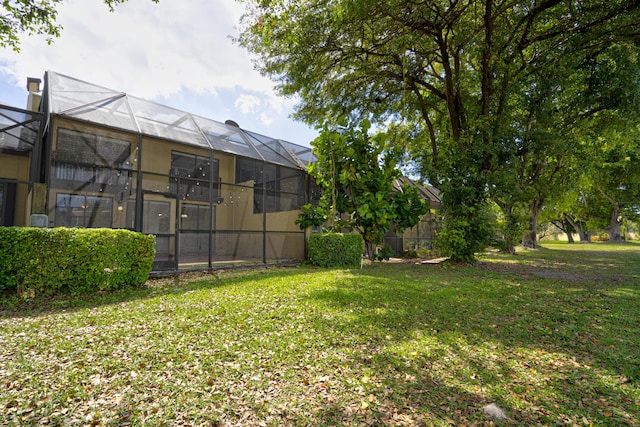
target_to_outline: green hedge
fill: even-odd
[[[307,261],[311,264],[323,267],[360,267],[362,260],[362,256],[364,249],[364,242],[362,236],[358,234],[326,233],[320,234],[311,234],[308,242]]]
[[[15,288],[23,296],[50,295],[67,292],[74,293],[84,293],[99,290],[108,290],[140,285],[146,281],[151,270],[155,252],[155,237],[126,230],[108,229],[6,227],[0,227],[0,289]]]

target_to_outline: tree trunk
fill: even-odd
[[[503,253],[511,255],[515,255],[516,253],[514,238],[511,236],[504,236],[503,240],[504,244],[504,246],[498,252]]]
[[[513,213],[513,205],[506,203],[497,202],[505,218],[506,225],[502,231],[502,239],[499,250],[502,253],[514,255],[516,254],[515,243],[519,237],[519,224]]]
[[[506,250],[509,255],[515,255],[516,253],[515,245],[512,239],[509,239],[508,244],[508,246]]]
[[[574,243],[573,233],[570,231],[565,231],[566,235],[567,235],[568,243]]]
[[[622,241],[621,230],[621,225],[622,219],[619,214],[619,207],[616,203],[613,208],[612,213],[610,218],[609,231],[609,241]]]
[[[365,244],[366,256],[367,259],[372,261],[375,253],[376,244],[372,242],[368,241],[365,240]]]
[[[530,207],[530,212],[528,224],[528,231],[523,237],[522,242],[522,246],[526,248],[535,249],[537,248],[537,223],[539,215],[541,208],[541,203],[533,202]]]
[[[580,242],[588,242],[590,241],[589,234],[584,231],[584,230],[578,222],[572,220],[571,218],[567,217],[567,219],[577,232],[579,236]]]
[[[529,228],[528,232],[524,234],[522,241],[522,246],[525,248],[533,249],[537,248],[537,239],[536,224],[532,223],[532,219],[530,216],[529,223]]]
[[[564,219],[560,220],[563,227],[563,230],[567,236],[568,243],[574,243],[573,232],[574,230],[575,232],[575,227],[570,218],[566,215],[564,215]]]
[[[569,218],[565,214],[562,219],[550,222],[555,226],[567,236],[568,243],[574,243],[573,233],[575,230]]]

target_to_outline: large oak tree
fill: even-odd
[[[422,165],[426,178],[442,190],[446,222],[444,235],[456,236],[471,244],[455,247],[454,259],[469,260],[484,242],[483,203],[492,193],[505,195],[511,187],[523,193],[509,198],[525,205],[535,200],[525,190],[526,182],[516,180],[517,166],[534,172],[550,157],[564,154],[569,145],[562,146],[572,122],[608,109],[616,109],[623,99],[590,93],[589,72],[576,72],[576,67],[588,67],[614,44],[637,50],[640,3],[634,0],[615,0],[607,2],[587,2],[575,0],[437,0],[426,2],[407,0],[366,1],[324,0],[285,1],[281,0],[249,1],[239,41],[257,56],[258,69],[275,80],[282,94],[301,96],[296,116],[312,124],[337,116],[369,117],[381,124],[397,121],[411,139],[409,148]],[[561,114],[562,133],[553,129],[554,114]],[[560,108],[572,103],[573,116]],[[525,154],[528,161],[518,164]],[[522,173],[530,179],[535,174]]]

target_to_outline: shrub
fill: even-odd
[[[360,267],[362,260],[362,256],[364,249],[364,240],[360,234],[324,233],[320,234],[313,234],[309,237],[307,261],[311,264],[323,267]]]
[[[417,250],[413,249],[410,249],[405,251],[400,255],[404,258],[417,258],[418,256]]]
[[[139,285],[145,282],[151,270],[154,256],[155,237],[126,230],[106,229],[56,228],[52,229],[7,227],[2,227],[0,231],[0,290],[15,287],[22,296],[31,296],[38,294],[50,295],[64,292],[79,293],[115,289]]]
[[[475,261],[475,253],[482,251],[491,242],[491,237],[495,235],[490,219],[485,212],[480,212],[474,215],[468,215],[468,218],[457,217],[445,218],[445,222],[444,226],[438,233],[433,243],[436,250],[443,256],[450,257],[452,261],[458,262],[471,263]]]
[[[593,235],[590,237],[590,241],[593,242],[598,242],[609,241],[610,239],[610,237],[608,233],[598,233],[597,235]]]
[[[385,246],[377,249],[376,253],[373,254],[371,258],[374,261],[388,261],[391,257],[395,255],[395,251],[393,247],[389,246]]]

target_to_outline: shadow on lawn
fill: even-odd
[[[194,291],[232,285],[237,284],[231,281],[224,281],[220,280],[221,275],[228,273],[236,274],[240,277],[248,275],[278,274],[295,274],[293,270],[288,270],[284,268],[274,269],[261,267],[256,269],[230,270],[222,270],[214,272],[207,272],[187,273],[175,276],[150,279],[142,286],[132,288],[98,292],[92,294],[43,296],[30,299],[24,299],[15,295],[15,290],[7,291],[0,293],[0,317],[10,318],[37,317],[62,312],[72,312],[80,310],[119,304],[134,301],[173,295],[179,295]]]
[[[525,250],[522,256],[494,255],[494,262],[482,263],[480,268],[491,269],[491,265],[500,272],[514,272],[524,275],[532,275],[541,277],[596,282],[602,286],[610,285],[615,286],[626,283],[636,288],[640,280],[640,244],[632,243],[621,244],[599,243],[589,244],[553,244],[544,246],[537,250]]]
[[[602,282],[604,271],[578,278],[563,279],[532,276],[529,270],[522,276],[509,267],[504,275],[494,268],[490,273],[474,267],[437,268],[421,266],[375,265],[344,277],[335,289],[319,292],[314,297],[336,308],[353,312],[353,316],[343,324],[332,323],[325,326],[370,339],[370,353],[359,351],[351,362],[360,366],[371,365],[396,396],[389,396],[420,414],[426,419],[452,420],[456,425],[487,421],[480,408],[487,403],[495,403],[507,411],[513,423],[524,425],[566,424],[571,425],[639,425],[640,408],[638,387],[640,383],[640,318],[637,307],[640,294],[626,279]],[[619,257],[585,252],[572,255],[585,266],[616,269]]]
[[[337,369],[346,364],[355,383],[348,384],[349,393],[332,395],[329,382],[304,384],[321,390],[315,414],[321,425],[492,425],[481,407],[492,402],[505,410],[511,419],[504,424],[533,425],[587,425],[637,426],[640,418],[640,336],[637,269],[630,265],[639,260],[636,252],[620,262],[620,256],[588,252],[566,255],[561,262],[553,261],[551,254],[542,251],[515,258],[507,258],[490,266],[461,267],[375,264],[361,270],[337,271],[331,284],[307,290],[300,284],[301,295],[292,295],[293,302],[318,301],[323,310],[305,312],[304,328],[313,328],[314,344],[328,353],[345,356],[321,373],[339,377]],[[312,269],[277,269],[245,272],[224,281],[207,275],[187,283],[169,284],[87,297],[61,297],[47,302],[42,309],[30,304],[0,312],[15,317],[35,317],[54,312],[71,311],[138,300],[176,295],[224,286],[242,286],[247,281],[268,283],[271,278],[285,278],[300,283],[317,272]],[[290,303],[276,307],[255,307],[253,315],[274,315],[273,325],[292,319],[276,309],[289,310]],[[564,275],[536,276],[540,270],[569,273]],[[288,336],[282,336],[276,344],[287,342]],[[334,385],[344,385],[345,379],[340,377]],[[296,375],[305,374],[295,366]]]

